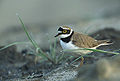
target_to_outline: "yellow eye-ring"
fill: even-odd
[[[67,30],[63,30],[63,33],[67,33]]]

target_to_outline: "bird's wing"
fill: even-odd
[[[97,41],[93,38],[87,35],[82,34],[75,32],[74,33],[72,37],[72,43],[81,48],[91,48],[97,46],[99,44],[98,41]]]

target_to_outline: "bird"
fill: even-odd
[[[60,26],[57,31],[58,31],[58,34],[54,36],[56,37],[59,37],[60,43],[61,46],[63,50],[67,50],[66,49],[68,50],[77,49],[83,48],[96,49],[96,48],[101,46],[104,45],[109,45],[113,43],[109,40],[97,40],[85,34],[80,33],[76,32],[71,28],[69,26],[63,25],[64,26]],[[75,50],[77,51],[73,51],[76,52],[77,55],[83,55],[88,54],[94,51],[86,50]]]
[[[109,40],[97,40],[87,35],[81,33],[75,32],[70,27],[66,26],[60,26],[58,29],[58,34],[54,37],[58,37],[59,35],[60,39],[60,44],[63,50],[64,49],[72,49],[87,48],[96,49],[96,48],[101,46],[104,45],[110,45],[112,42]],[[81,52],[78,54],[86,54],[91,52],[93,51],[89,51],[84,50],[80,51],[77,52]]]

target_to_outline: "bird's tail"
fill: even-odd
[[[114,43],[110,40],[100,40],[99,39],[98,44],[103,45],[109,45]]]

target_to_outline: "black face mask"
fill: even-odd
[[[63,31],[63,29],[61,27],[57,30],[59,31]]]

